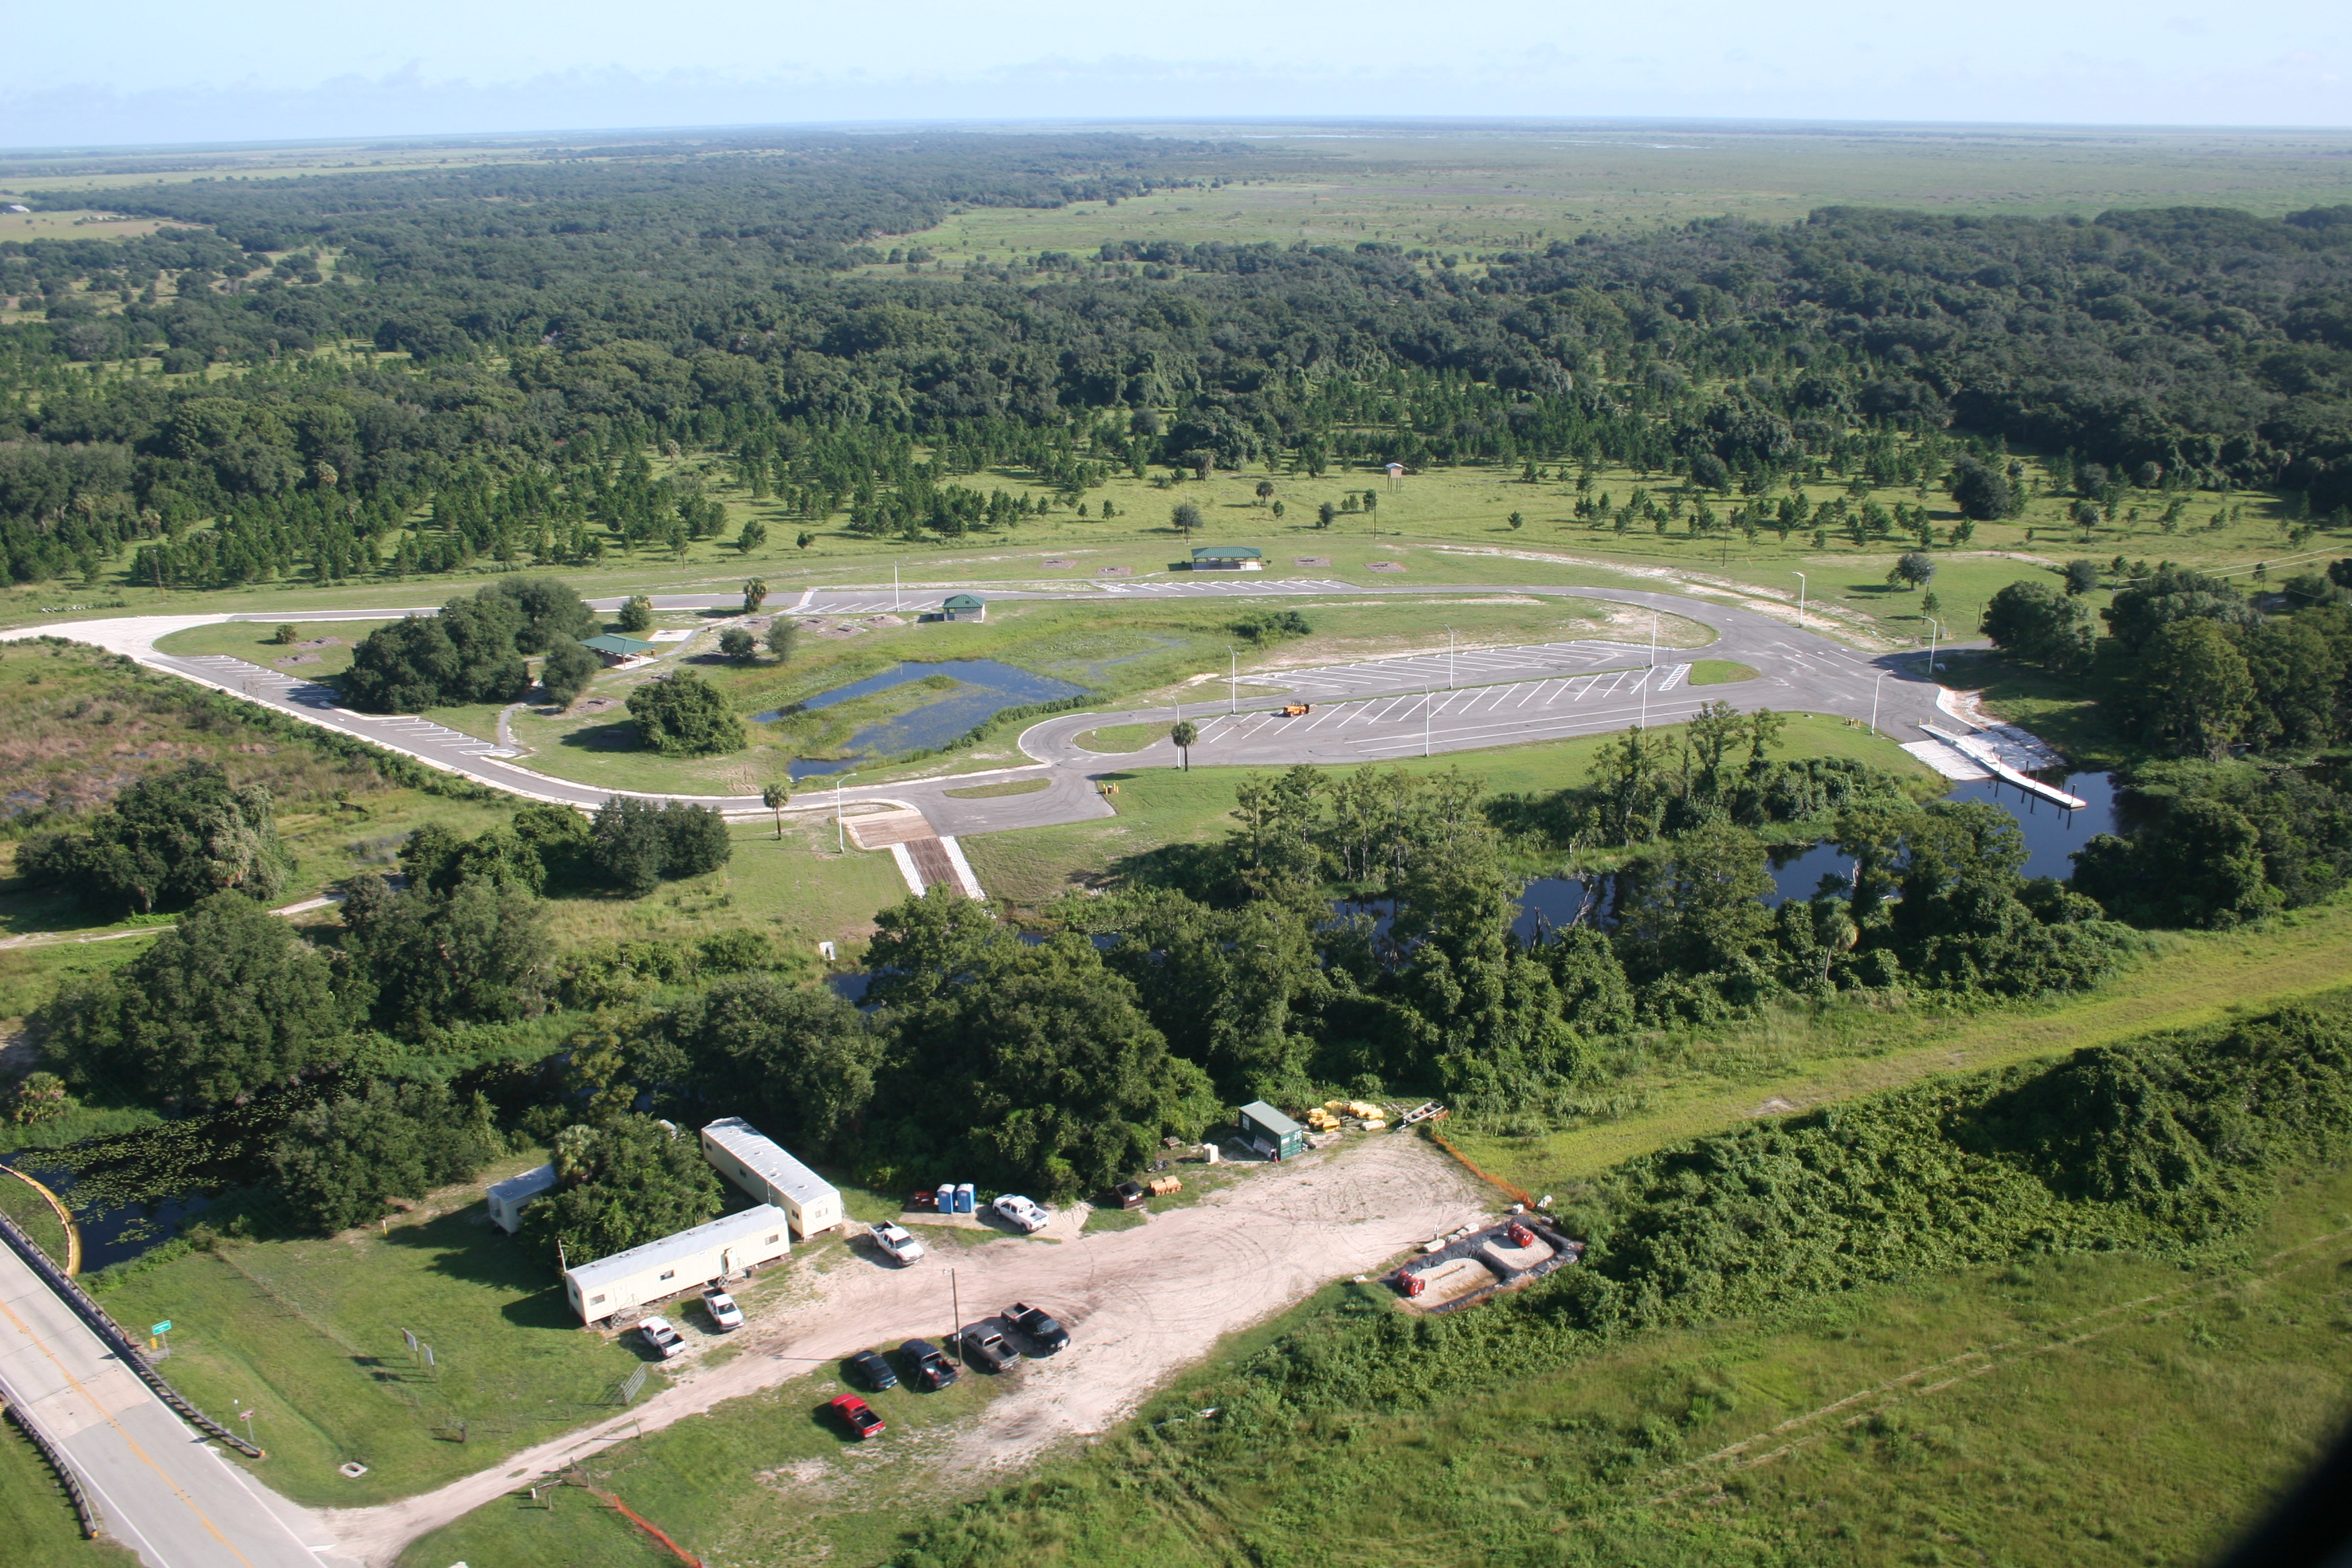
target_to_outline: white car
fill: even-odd
[[[740,1307],[727,1291],[716,1289],[707,1289],[702,1296],[703,1306],[713,1325],[721,1331],[730,1331],[741,1326],[745,1320]]]
[[[1025,1233],[1034,1233],[1045,1227],[1050,1222],[1050,1215],[1045,1209],[1025,1196],[1008,1194],[995,1198],[992,1207],[1001,1217]]]
[[[912,1264],[926,1256],[923,1245],[909,1233],[895,1224],[879,1223],[869,1226],[870,1234],[880,1249],[901,1264]]]
[[[688,1348],[686,1342],[665,1317],[652,1316],[643,1320],[638,1331],[645,1342],[666,1361],[681,1353]]]

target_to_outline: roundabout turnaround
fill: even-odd
[[[1259,671],[1204,700],[1062,713],[1029,727],[1018,739],[1028,763],[1000,769],[829,790],[803,788],[795,809],[881,804],[917,811],[943,837],[1078,821],[1114,815],[1097,785],[1102,773],[1178,763],[1165,735],[1135,751],[1106,755],[1078,744],[1087,731],[1189,719],[1198,727],[1194,764],[1263,766],[1380,763],[1685,721],[1709,700],[1852,718],[1933,754],[1940,744],[1933,728],[1968,728],[1937,704],[1942,693],[1916,652],[1872,655],[1752,609],[1683,595],[1600,588],[1481,584],[1400,590],[1312,579],[1201,584],[1140,583],[1089,592],[996,591],[991,599],[1111,602],[1175,598],[1262,598],[1349,593],[1436,600],[1496,593],[1599,600],[1700,623],[1716,635],[1703,649],[1599,640],[1480,647],[1344,664]],[[136,616],[37,626],[0,633],[0,641],[54,637],[79,641],[519,796],[592,810],[617,793],[707,805],[732,815],[766,815],[761,797],[615,791],[528,768],[518,751],[414,715],[369,715],[344,709],[335,688],[231,657],[167,653],[156,642],[188,627],[228,622],[372,620],[436,612],[427,605],[381,609]],[[937,610],[948,590],[810,589],[781,610],[806,616]],[[1748,665],[1758,675],[1731,688],[1694,687],[1689,677],[1698,657]],[[1043,776],[1046,789],[973,800],[948,794],[992,780]],[[739,595],[655,595],[656,611],[709,611],[740,605]],[[1279,710],[1295,703],[1311,711],[1286,718]]]

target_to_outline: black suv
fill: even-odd
[[[928,1391],[939,1391],[958,1381],[958,1371],[931,1342],[915,1338],[903,1343],[900,1353],[908,1367],[911,1379],[919,1386]]]
[[[1040,1354],[1049,1355],[1069,1345],[1069,1334],[1063,1325],[1041,1308],[1016,1301],[1002,1315],[1007,1323],[1033,1344]]]
[[[885,1358],[877,1352],[869,1350],[860,1352],[848,1358],[845,1364],[848,1370],[872,1392],[879,1392],[898,1386],[898,1378]]]

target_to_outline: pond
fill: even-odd
[[[879,674],[824,692],[797,705],[800,711],[818,711],[854,700],[937,677],[950,678],[956,685],[939,699],[853,732],[845,744],[853,755],[833,760],[795,759],[789,767],[793,779],[845,772],[877,758],[944,746],[1005,709],[1083,695],[1087,688],[990,659],[902,663]],[[787,716],[789,710],[778,709],[753,715],[752,722],[771,723]]]
[[[190,1191],[169,1197],[135,1202],[84,1212],[72,1202],[76,1173],[71,1168],[42,1163],[56,1157],[53,1151],[29,1150],[5,1157],[5,1163],[42,1182],[72,1209],[82,1238],[82,1268],[85,1274],[135,1258],[177,1235],[183,1223],[210,1207],[212,1199],[201,1191]]]
[[[2084,809],[2072,811],[1996,779],[1957,784],[1945,795],[1946,800],[1991,803],[2008,812],[2021,828],[2029,856],[2022,875],[2064,879],[2074,870],[2069,857],[2098,834],[2117,831],[2116,788],[2112,775],[2103,772],[2067,774],[2058,786],[2086,803]],[[1770,869],[1775,887],[1762,900],[1771,908],[1792,899],[1811,899],[1825,876],[1850,883],[1853,861],[1825,840],[1810,846],[1777,847],[1772,852]],[[1586,880],[1579,878],[1547,878],[1531,880],[1522,891],[1514,929],[1523,942],[1571,922],[1587,896]],[[1587,920],[1598,920],[1610,900],[1609,879],[1601,877],[1593,889],[1600,901]]]

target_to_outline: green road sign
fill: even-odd
[[[151,1329],[151,1334],[160,1336],[172,1331],[173,1326],[172,1321],[166,1320],[154,1324]]]

